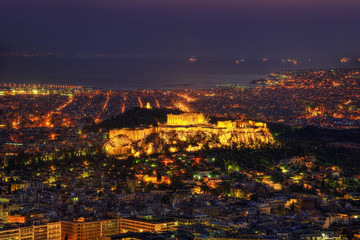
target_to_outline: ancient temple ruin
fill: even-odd
[[[138,155],[141,153],[151,154],[161,150],[160,145],[169,148],[173,152],[178,150],[176,143],[188,143],[187,151],[195,151],[200,150],[206,143],[210,147],[222,147],[238,145],[251,145],[259,143],[269,143],[273,142],[273,138],[266,124],[261,122],[247,121],[240,120],[236,121],[218,121],[216,125],[209,123],[205,116],[200,113],[185,113],[181,114],[167,114],[167,122],[156,127],[151,126],[138,128],[127,128],[110,130],[108,142],[104,146],[105,152],[110,155],[119,155],[123,154]],[[156,138],[163,144],[154,144],[151,139],[146,139],[151,136]],[[216,139],[216,141],[209,143],[209,139]],[[198,136],[204,136],[200,139]]]

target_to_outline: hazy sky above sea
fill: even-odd
[[[360,55],[359,39],[360,7],[360,0],[30,0],[0,0],[0,49],[15,50],[52,51],[70,53],[95,53],[99,52],[110,53],[144,55],[148,57],[162,57],[181,58],[191,56],[224,57],[281,57],[356,56]]]

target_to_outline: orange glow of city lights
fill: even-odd
[[[70,104],[73,100],[73,99],[71,96],[70,98],[66,103],[56,109],[59,111],[61,110]]]
[[[185,99],[189,102],[196,101],[196,99],[192,98],[185,94],[176,94],[179,96]]]
[[[96,122],[94,123],[97,123],[101,120],[99,120],[102,114],[106,108],[108,103],[110,99],[110,95],[108,94],[107,93],[107,98],[101,110],[97,116],[96,117],[94,121]]]
[[[182,103],[180,102],[181,103],[176,103],[175,106],[181,110],[185,112],[190,112],[190,108]]]
[[[55,138],[55,134],[53,133],[49,135],[51,136],[49,138],[50,140],[54,140]]]
[[[155,99],[157,108],[160,108],[160,105],[157,99],[156,100]]]
[[[143,104],[140,97],[138,97],[138,100],[140,108],[143,108]]]
[[[197,60],[197,58],[193,57],[191,57],[187,60],[190,62],[196,62]]]
[[[344,57],[340,59],[340,62],[343,63],[347,63],[352,59],[345,57]]]

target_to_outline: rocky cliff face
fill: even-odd
[[[236,148],[242,145],[251,146],[261,143],[269,143],[273,142],[273,138],[266,124],[251,122],[236,124],[219,124],[216,126],[210,124],[199,126],[173,126],[165,125],[157,127],[153,127],[137,129],[129,129],[111,130],[109,135],[110,139],[104,146],[105,152],[110,155],[116,155],[125,157],[130,155],[137,156],[145,154],[148,155],[156,153],[161,153],[183,151],[197,151],[203,149],[221,148],[226,147]]]

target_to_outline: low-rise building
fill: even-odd
[[[151,220],[135,218],[123,218],[121,219],[120,220],[120,228],[122,233],[129,232],[159,232],[172,231],[176,230],[177,226],[178,226],[178,222],[172,219],[166,220]]]

